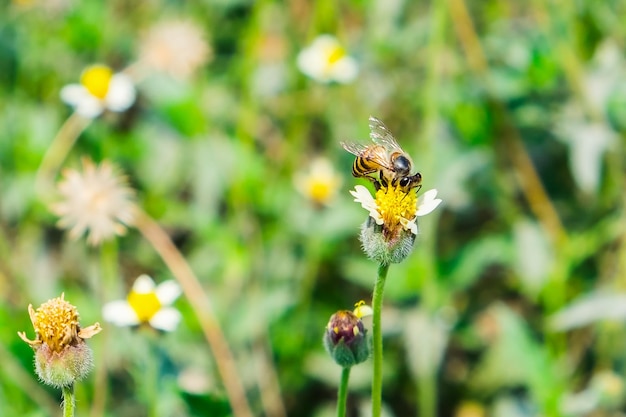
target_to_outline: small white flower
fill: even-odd
[[[129,76],[121,73],[115,74],[109,67],[102,65],[94,65],[85,69],[81,75],[80,84],[70,84],[62,88],[60,94],[62,100],[74,108],[77,114],[90,119],[99,116],[103,111],[108,110],[116,112],[121,112],[126,110],[131,107],[135,100],[136,96],[136,91],[133,83]]]
[[[73,169],[68,169],[63,172],[63,180],[57,185],[63,200],[51,206],[51,210],[60,217],[58,226],[69,230],[70,238],[76,239],[88,231],[87,243],[94,245],[115,235],[125,234],[126,226],[133,223],[135,206],[133,200],[134,191],[127,186],[125,177],[117,175],[112,164],[105,161],[98,166],[88,159],[82,159],[83,173]]]
[[[321,35],[316,38],[310,46],[301,51],[297,58],[297,64],[299,69],[306,75],[322,83],[328,83],[333,81],[341,83],[349,83],[353,81],[358,74],[358,66],[355,59],[347,55],[345,50],[336,38],[330,35]]]
[[[170,305],[181,295],[181,289],[175,281],[169,280],[156,286],[153,279],[146,275],[141,275],[136,280],[126,300],[111,301],[103,306],[103,319],[118,326],[135,326],[146,322],[155,329],[166,331],[174,331],[181,319],[181,313]]]
[[[312,162],[307,173],[298,173],[294,179],[295,186],[300,193],[311,200],[315,203],[322,206],[330,203],[336,195],[342,183],[342,179],[334,169],[331,163],[326,158],[315,158]]]
[[[355,304],[355,308],[352,312],[360,319],[362,319],[373,315],[373,311],[372,307],[368,305],[362,300]]]
[[[203,31],[191,21],[180,20],[162,22],[152,27],[140,43],[139,62],[158,71],[164,72],[178,79],[184,79],[189,77],[211,58],[211,50],[207,44]]]

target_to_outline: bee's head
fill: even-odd
[[[410,173],[412,166],[411,162],[408,157],[400,153],[395,153],[397,154],[392,155],[392,163],[394,171],[400,176],[406,176]]]
[[[420,173],[413,174],[415,175],[400,178],[398,182],[398,184],[402,187],[407,189],[408,190],[418,187],[421,183],[422,177]]]

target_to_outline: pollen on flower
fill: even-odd
[[[395,236],[400,230],[400,226],[410,230],[407,225],[415,219],[417,208],[417,200],[416,193],[411,191],[407,192],[399,186],[390,186],[386,187],[381,187],[376,193],[375,199],[378,210],[383,221],[384,229],[390,237]]]
[[[148,322],[160,310],[162,306],[155,292],[153,291],[147,293],[143,293],[132,290],[128,296],[128,302],[137,315],[140,322]]]
[[[60,297],[52,299],[40,306],[34,313],[34,317],[33,324],[36,332],[40,335],[42,342],[47,344],[53,351],[59,352],[77,336],[78,330],[78,320],[79,316],[76,307],[64,300],[64,293]],[[29,312],[33,317],[32,305],[29,308]]]
[[[327,52],[328,55],[327,58],[329,64],[334,64],[346,56],[346,50],[342,47],[339,45],[335,45],[334,47],[330,48]]]
[[[66,347],[76,344],[81,339],[87,339],[100,332],[101,328],[99,322],[82,330],[79,325],[79,315],[76,307],[64,299],[64,293],[61,296],[50,300],[40,306],[37,310],[33,309],[32,304],[28,306],[29,315],[37,336],[36,340],[32,341],[27,339],[24,332],[18,332],[19,336],[33,347],[44,344],[53,352],[61,353]]]
[[[106,97],[109,90],[110,83],[113,76],[113,71],[109,67],[102,65],[94,65],[84,70],[80,79],[80,83],[94,96],[102,100]]]

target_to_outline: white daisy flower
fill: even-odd
[[[69,230],[69,234],[72,239],[76,239],[88,232],[87,242],[92,245],[96,245],[116,235],[121,235],[125,233],[127,225],[133,224],[135,205],[133,201],[134,191],[127,185],[126,178],[117,174],[113,165],[105,161],[98,166],[88,159],[82,159],[83,173],[73,169],[68,169],[63,172],[63,179],[57,186],[63,199],[51,207],[52,212],[60,216],[58,226]]]
[[[119,326],[134,326],[146,323],[158,330],[169,331],[175,330],[182,317],[181,313],[170,305],[181,295],[181,290],[178,284],[172,280],[165,281],[157,286],[151,278],[144,274],[136,279],[126,300],[120,300],[112,301],[104,305],[102,314],[105,320]]]
[[[77,114],[89,119],[95,118],[106,110],[117,112],[121,112],[126,110],[131,107],[135,100],[136,96],[136,92],[135,87],[130,77],[121,73],[114,74],[112,69],[103,65],[94,65],[85,69],[81,75],[80,84],[70,84],[62,88],[60,94],[63,101],[74,108]]]
[[[294,182],[297,190],[303,195],[308,198],[316,204],[320,206],[328,205],[335,197],[342,183],[342,178],[334,169],[332,165],[327,159],[319,157],[313,160],[307,172],[302,172],[295,175]]]
[[[433,189],[426,192],[418,199],[412,190],[407,193],[403,188],[398,186],[381,187],[376,193],[375,198],[371,195],[367,188],[361,185],[357,185],[350,193],[355,197],[354,201],[360,203],[362,207],[368,211],[369,215],[379,226],[383,225],[383,234],[393,237],[399,232],[400,226],[405,230],[409,231],[415,235],[417,234],[417,226],[416,221],[418,216],[423,216],[428,214],[438,207],[443,200],[436,198],[437,190]]]
[[[345,50],[336,38],[330,35],[321,35],[316,38],[311,45],[300,52],[297,58],[297,66],[304,74],[319,82],[326,83],[334,81],[340,83],[349,83],[353,81],[358,74],[358,65],[355,59],[348,55]]]

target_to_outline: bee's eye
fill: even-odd
[[[402,177],[399,182],[400,186],[404,187],[408,186],[411,182],[411,180],[407,177]]]

